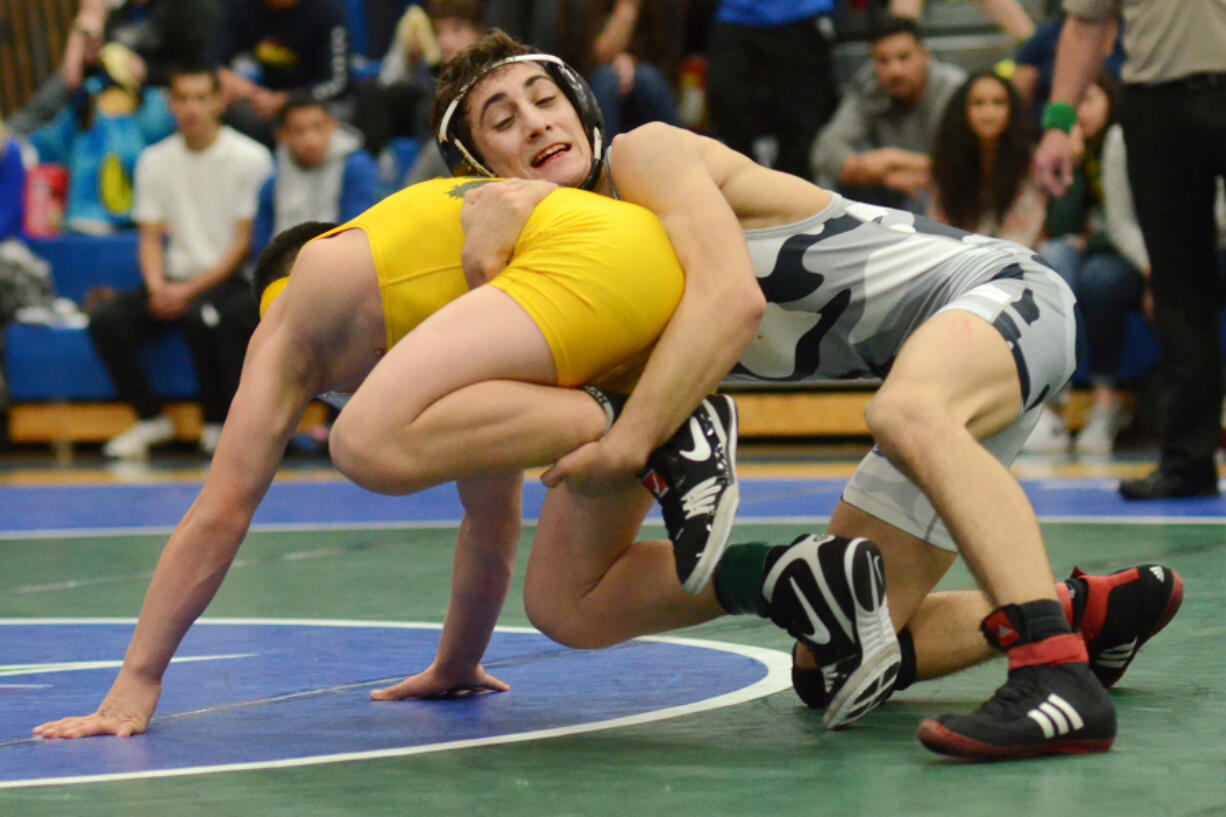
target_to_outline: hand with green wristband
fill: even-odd
[[[1054,196],[1061,196],[1073,182],[1073,143],[1070,134],[1077,122],[1077,109],[1067,102],[1050,102],[1043,108],[1042,123],[1044,134],[1036,151],[1034,162],[1040,183],[1047,192]]]
[[[1042,126],[1043,130],[1057,129],[1066,133],[1070,133],[1077,120],[1077,110],[1072,104],[1061,102],[1051,102],[1044,106],[1042,114]]]

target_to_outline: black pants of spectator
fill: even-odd
[[[150,313],[148,294],[145,288],[124,293],[100,306],[91,314],[89,330],[95,349],[104,363],[121,400],[131,405],[142,420],[157,417],[163,407],[151,384],[140,355],[140,347],[175,327],[181,328],[191,351],[198,379],[204,423],[222,423],[236,389],[248,341],[258,321],[258,308],[249,285],[244,280],[230,279],[198,296],[179,320],[170,322],[157,319]]]
[[[762,29],[718,22],[711,30],[708,64],[708,97],[711,128],[714,136],[730,147],[752,157],[754,141],[761,136],[774,136],[780,149],[774,168],[806,178],[811,178],[809,157],[813,139],[834,110],[837,95],[833,79],[830,46],[821,28],[822,18],[811,18],[783,26]]]
[[[1219,374],[1222,370],[1214,213],[1215,177],[1226,175],[1226,74],[1195,77],[1158,86],[1127,86],[1121,115],[1128,155],[1128,172],[1140,225],[1150,257],[1155,330],[1160,356],[1159,426],[1162,450],[1160,468],[1165,473],[1203,479],[1213,472],[1223,392]]]

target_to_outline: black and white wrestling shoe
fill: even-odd
[[[737,435],[737,409],[731,397],[716,394],[705,399],[671,439],[650,455],[646,468],[639,474],[639,479],[658,500],[670,540],[673,544],[678,577],[686,594],[696,595],[706,586],[726,548],[739,501],[739,492],[735,470]]]
[[[769,564],[762,591],[772,620],[811,649],[825,681],[823,725],[832,730],[852,724],[886,700],[892,692],[901,664],[901,653],[888,610],[882,559],[876,546],[867,539],[808,535],[798,539]]]

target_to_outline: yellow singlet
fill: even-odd
[[[552,350],[560,386],[592,383],[620,390],[632,388],[653,345],[679,301],[683,287],[682,272],[660,222],[645,208],[582,191],[562,188],[551,193],[531,214],[515,247],[511,264],[489,284],[508,294],[533,318]],[[468,291],[459,260],[464,238],[459,218],[464,194],[487,179],[440,179],[414,185],[387,198],[324,236],[355,228],[365,231],[382,293],[388,349],[431,314]]]

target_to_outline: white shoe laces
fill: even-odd
[[[720,486],[718,482],[718,477],[714,476],[700,482],[684,495],[681,500],[683,513],[686,519],[702,514],[708,514],[713,512],[716,499],[720,491]]]

